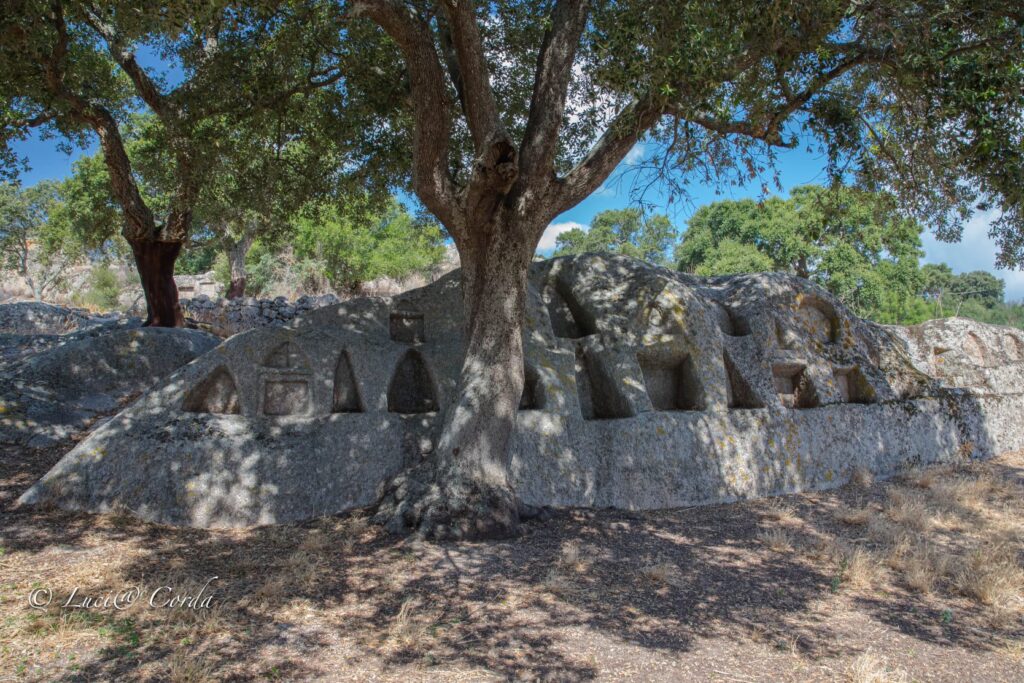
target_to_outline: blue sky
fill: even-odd
[[[927,232],[923,238],[926,262],[946,262],[957,272],[986,269],[1006,281],[1007,300],[1013,301],[1024,300],[1024,271],[995,270],[995,245],[986,233],[995,214],[980,214],[975,216],[965,228],[962,241],[954,244],[939,242]],[[643,156],[643,147],[637,146],[608,182],[582,203],[557,218],[548,229],[541,241],[539,252],[547,254],[554,248],[556,234],[574,227],[587,227],[596,214],[604,210],[631,206],[631,164]],[[75,152],[70,156],[58,150],[56,141],[33,138],[15,144],[16,151],[28,159],[30,169],[22,175],[22,181],[26,186],[47,178],[59,179],[69,174],[73,160],[96,149]],[[653,190],[645,196],[645,201],[653,204],[655,210],[667,213],[681,230],[696,207],[720,199],[736,199],[760,196],[760,183],[740,188],[727,188],[716,194],[713,187],[695,184],[691,188],[692,196],[689,202],[669,205],[665,195]],[[802,148],[781,153],[778,160],[780,183],[786,190],[802,184],[824,182],[824,160]]]
[[[995,270],[996,243],[988,236],[989,227],[997,213],[977,213],[965,227],[962,240],[957,243],[939,242],[928,230],[921,236],[925,253],[923,261],[933,263],[946,262],[957,273],[979,270],[989,271],[1006,282],[1006,300],[1011,301],[1024,301],[1024,270]],[[539,248],[540,253],[551,253],[557,234],[573,227],[586,228],[595,215],[603,210],[621,208],[630,205],[631,176],[629,172],[630,164],[643,157],[642,145],[634,149],[608,182],[586,200],[557,218],[545,233]],[[655,210],[667,213],[681,231],[685,229],[686,222],[696,208],[702,205],[724,199],[761,198],[761,183],[753,183],[743,187],[722,189],[718,195],[713,187],[694,183],[691,187],[692,196],[688,202],[669,205],[665,194],[651,191],[644,200],[654,205]],[[777,164],[781,186],[787,190],[805,184],[826,182],[824,157],[799,148],[779,152]]]

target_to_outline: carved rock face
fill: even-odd
[[[653,508],[714,502],[841,484],[857,466],[887,475],[910,463],[952,459],[968,449],[979,455],[1022,445],[1019,386],[984,384],[987,393],[948,393],[935,382],[937,358],[956,358],[986,377],[1021,371],[1018,333],[976,327],[953,334],[918,334],[929,353],[916,353],[893,330],[859,320],[826,292],[806,281],[779,273],[699,279],[622,257],[587,255],[534,263],[530,269],[524,329],[524,387],[511,456],[511,477],[518,496],[527,504]],[[24,496],[27,502],[49,501],[91,509],[122,505],[149,519],[199,526],[236,526],[303,519],[372,503],[379,485],[404,467],[431,457],[446,408],[453,402],[465,347],[458,271],[398,299],[366,298],[318,309],[283,327],[257,329],[237,335],[174,375],[136,404],[87,438]]]

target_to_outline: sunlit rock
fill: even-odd
[[[700,279],[626,258],[589,255],[534,263],[531,269],[526,324],[524,389],[511,456],[512,479],[519,498],[527,504],[648,509],[709,503],[842,485],[861,466],[885,477],[910,466],[993,454],[1023,447],[1024,335],[1015,330],[954,321],[907,329],[878,326],[858,319],[827,292],[804,280],[776,273]],[[363,298],[312,310],[285,326],[257,328],[234,337],[179,371],[82,442],[21,498],[24,503],[48,502],[86,510],[129,509],[145,519],[201,527],[232,527],[299,520],[374,503],[381,484],[409,465],[432,457],[445,410],[455,398],[464,342],[461,293],[457,271],[428,286],[391,298]]]

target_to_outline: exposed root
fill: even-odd
[[[415,533],[419,537],[434,540],[474,540],[508,538],[518,533],[519,513],[514,493],[510,488],[490,485],[446,472],[442,477],[435,462],[426,461],[399,474],[386,485],[378,501],[373,521],[395,534]]]

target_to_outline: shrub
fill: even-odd
[[[117,275],[107,264],[101,264],[93,267],[90,271],[87,282],[87,288],[81,297],[81,303],[90,308],[106,311],[118,308],[121,286]]]

